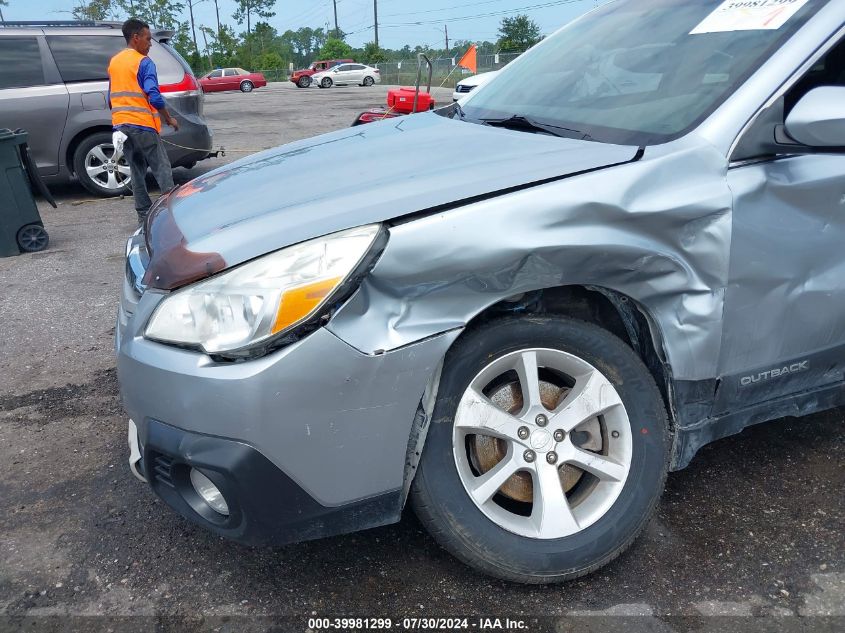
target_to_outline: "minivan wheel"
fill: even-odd
[[[131,177],[130,168],[125,157],[121,154],[115,155],[111,132],[98,132],[84,139],[75,150],[73,159],[74,171],[81,184],[90,192],[99,196],[112,197],[131,193]]]
[[[373,77],[368,76],[366,77],[365,77],[363,81],[363,85],[366,87],[370,87],[374,85],[374,81]]]
[[[594,325],[566,317],[536,316],[495,320],[464,335],[447,354],[427,441],[412,487],[411,500],[418,517],[441,546],[466,563],[487,574],[507,580],[536,584],[567,580],[589,573],[618,556],[629,546],[654,512],[664,485],[668,461],[668,422],[660,391],[640,358],[616,336]]]
[[[245,93],[251,92],[254,88],[254,84],[250,81],[243,81],[240,85],[240,90]]]
[[[300,88],[308,88],[311,84],[311,77],[309,76],[304,76],[299,78],[297,82],[297,86]]]
[[[326,77],[321,80],[320,87],[325,88],[329,88],[331,87],[333,83],[331,79],[331,78]]]

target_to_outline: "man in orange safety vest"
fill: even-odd
[[[108,68],[109,80],[109,105],[111,109],[113,129],[125,135],[123,150],[130,168],[132,190],[139,223],[143,223],[152,204],[146,185],[147,167],[151,169],[162,193],[174,188],[171,165],[160,139],[161,119],[178,131],[178,122],[167,110],[165,101],[160,92],[155,64],[147,55],[152,45],[152,38],[149,25],[138,19],[130,18],[122,25],[122,31],[127,43],[127,48],[116,54],[111,60]]]

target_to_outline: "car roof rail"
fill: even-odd
[[[0,21],[0,26],[7,27],[85,27],[90,28],[94,27],[111,28],[120,28],[123,23],[115,21],[72,20],[57,20],[53,21],[47,20],[17,21],[4,20],[6,21]]]

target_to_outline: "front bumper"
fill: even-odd
[[[337,507],[327,507],[318,503],[297,484],[256,449],[241,442],[185,431],[154,420],[147,420],[134,441],[143,448],[138,465],[143,476],[158,496],[185,518],[225,537],[249,545],[279,545],[382,525],[398,519],[402,504],[401,491],[394,491],[361,501]],[[227,503],[229,514],[223,515],[213,510],[199,495],[191,482],[190,469],[198,469],[218,487]],[[130,434],[135,425],[130,423]]]
[[[335,534],[395,522],[401,514],[410,434],[420,399],[457,332],[447,333],[394,351],[375,355],[363,354],[323,328],[289,346],[260,359],[238,363],[215,363],[206,355],[163,345],[143,338],[143,328],[164,294],[147,290],[141,297],[126,281],[116,329],[117,363],[122,399],[130,418],[137,423],[141,470],[156,494],[187,518],[225,536],[249,543],[283,543]],[[191,467],[198,467],[222,490],[234,512],[226,522],[214,521],[191,504],[190,488],[178,487]],[[172,471],[174,488],[155,476],[159,467]]]

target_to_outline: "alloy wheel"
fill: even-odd
[[[110,191],[121,189],[129,185],[131,178],[130,168],[122,152],[117,152],[111,143],[104,143],[92,147],[85,156],[84,163],[85,169],[89,177],[97,186]]]
[[[630,421],[617,390],[599,370],[581,358],[559,350],[534,348],[510,353],[490,363],[473,378],[457,406],[452,437],[454,457],[460,480],[473,503],[498,526],[515,534],[536,539],[555,539],[573,535],[599,520],[618,498],[628,477],[632,454]]]

